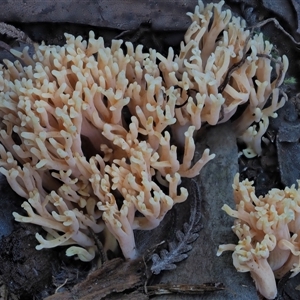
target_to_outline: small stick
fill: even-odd
[[[150,296],[155,295],[161,295],[177,293],[182,294],[188,294],[197,295],[202,294],[207,292],[211,292],[223,290],[225,289],[225,286],[221,283],[217,282],[219,283],[204,283],[199,285],[179,284],[159,284],[151,286],[147,286],[148,294],[146,294]]]
[[[257,57],[265,58],[269,59],[277,64],[280,64],[280,67],[278,77],[277,76],[275,87],[278,87],[278,82],[280,82],[282,78],[283,74],[283,63],[270,56],[266,54],[257,54]]]
[[[102,264],[108,260],[107,256],[104,250],[104,247],[102,243],[98,238],[92,229],[89,230],[93,237],[95,241],[97,248],[99,252],[100,259],[102,263]]]
[[[256,25],[250,27],[251,31],[245,42],[245,45],[243,49],[243,56],[241,60],[230,67],[226,75],[224,80],[218,89],[218,92],[221,93],[223,92],[231,77],[232,73],[242,66],[245,62],[247,57],[247,49],[248,43],[253,34],[255,28],[263,27],[265,25],[270,22],[274,23],[276,28],[280,29],[281,31],[291,39],[296,46],[300,48],[300,43],[296,41],[295,40],[289,33],[284,30],[284,29],[275,18],[270,18],[256,24]],[[265,54],[257,54],[258,57],[265,57],[273,61],[275,61],[275,63],[280,63],[273,58]],[[282,76],[282,67],[280,69],[280,73],[277,79],[277,83],[278,81],[279,83]],[[281,62],[281,66],[284,66],[282,64]]]
[[[252,36],[252,31],[247,38],[245,42],[245,45],[243,49],[243,55],[240,61],[232,65],[228,70],[223,82],[222,83],[219,87],[218,89],[218,93],[222,93],[229,82],[230,79],[233,72],[240,68],[245,62],[248,56],[247,51],[248,42],[249,42]]]
[[[11,48],[8,44],[2,41],[0,41],[0,48],[1,48],[9,52],[10,52]]]
[[[287,32],[280,24],[278,20],[275,18],[269,18],[267,19],[262,21],[253,26],[251,26],[252,30],[259,27],[262,27],[271,22],[273,22],[276,28],[283,32],[297,47],[298,48],[300,48],[300,42],[298,42],[294,39],[292,35]]]

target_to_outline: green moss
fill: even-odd
[[[297,83],[297,79],[294,77],[288,77],[290,78],[286,78],[284,81],[284,84],[296,84]]]

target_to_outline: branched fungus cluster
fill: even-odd
[[[12,188],[26,200],[22,205],[28,216],[13,213],[16,221],[33,223],[42,226],[48,234],[45,238],[37,233],[38,249],[69,245],[66,255],[77,255],[81,260],[88,261],[93,259],[97,249],[90,230],[96,233],[103,232],[105,249],[116,239],[125,257],[133,260],[137,255],[133,230],[148,230],[157,227],[166,214],[175,204],[187,200],[187,190],[183,187],[179,188],[182,177],[193,177],[215,156],[206,149],[198,162],[192,163],[195,149],[194,133],[205,123],[213,125],[230,120],[240,104],[249,104],[234,124],[238,137],[246,143],[248,156],[261,154],[261,139],[268,125],[268,118],[277,116],[275,111],[284,104],[286,97],[281,97],[278,88],[282,82],[288,65],[287,57],[272,59],[272,45],[263,39],[262,35],[253,33],[240,18],[232,17],[231,11],[222,9],[224,2],[205,5],[200,0],[193,13],[189,13],[192,22],[185,35],[178,56],[171,47],[166,57],[152,49],[144,53],[141,44],[135,48],[129,41],[123,45],[123,40],[113,40],[110,47],[105,47],[103,38],[95,38],[94,32],[90,32],[88,41],[65,33],[66,44],[62,46],[40,44],[36,46],[34,56],[30,56],[26,47],[22,53],[11,50],[18,59],[14,63],[5,59],[0,71],[0,117],[1,121],[0,140],[0,172],[5,175]],[[178,147],[185,148],[182,159],[178,154]]]

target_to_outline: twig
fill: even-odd
[[[144,293],[147,294],[148,294],[148,291],[147,286],[148,282],[152,275],[153,275],[151,271],[148,267],[147,263],[150,261],[152,254],[156,251],[158,247],[165,243],[165,241],[161,241],[161,242],[155,245],[149,249],[147,251],[146,255],[143,255],[143,261],[145,268],[145,273],[146,279],[144,283]]]
[[[91,229],[89,229],[89,230],[95,241],[97,248],[99,252],[100,259],[102,263],[102,264],[108,260],[106,253],[104,250],[103,244],[102,243],[95,234],[93,230]]]
[[[182,294],[188,294],[197,295],[209,292],[219,291],[225,289],[225,286],[221,283],[204,283],[199,285],[177,284],[159,284],[147,287],[148,289],[148,296],[157,295],[161,295],[177,293]]]
[[[125,30],[113,38],[115,39],[119,39],[125,36],[130,35],[134,35],[131,39],[130,41],[133,43],[138,41],[146,32],[150,32],[152,29],[152,22],[153,21],[149,20],[146,22],[141,23],[139,27],[135,29]]]
[[[186,89],[187,95],[187,99],[181,104],[175,105],[175,109],[181,108],[187,104],[190,97],[192,97],[190,93],[193,92],[197,93],[197,90],[193,89],[188,89],[187,91]],[[178,85],[176,85],[175,84],[174,89],[178,89],[178,87],[181,91],[182,93],[183,89],[183,88]]]
[[[0,48],[1,48],[9,52],[11,49],[11,47],[6,43],[2,41],[0,41]]]
[[[265,54],[257,54],[257,57],[266,58],[272,61],[277,64],[281,64],[280,65],[279,73],[276,80],[275,88],[279,87],[278,86],[278,82],[281,82],[281,80],[283,76],[283,68],[284,66],[282,62],[277,60],[269,55]]]
[[[275,18],[269,18],[267,19],[262,21],[253,26],[251,26],[252,30],[256,28],[262,27],[271,22],[273,22],[276,28],[283,32],[297,47],[298,48],[300,48],[300,42],[297,42],[292,35],[287,32],[280,24],[278,20]]]
[[[145,256],[143,256],[143,261],[145,269],[145,273],[146,277],[144,284],[144,293],[147,294],[148,294],[148,292],[147,285],[150,278],[152,274],[150,270],[150,273],[147,265],[147,264],[145,260]]]
[[[300,42],[295,41],[295,39],[286,31],[284,29],[275,18],[270,18],[256,24],[256,25],[249,27],[251,29],[250,33],[245,42],[245,45],[243,49],[243,54],[242,59],[238,62],[232,65],[227,72],[227,73],[224,80],[218,89],[218,93],[222,93],[229,82],[230,79],[233,72],[240,68],[245,62],[248,56],[247,51],[248,43],[252,36],[254,32],[254,29],[262,27],[267,24],[267,23],[272,22],[276,25],[274,26],[279,29],[292,40],[295,45],[300,48]],[[268,55],[264,54],[257,54],[258,57],[265,57],[277,63],[280,63],[276,60]],[[283,64],[281,63],[281,64],[280,73],[278,77],[277,82],[280,82],[282,75],[282,69]]]
[[[166,243],[166,241],[164,240],[154,245],[149,249],[147,251],[146,255],[143,256],[144,261],[147,263],[151,260],[151,257],[153,254],[158,248],[160,246]]]
[[[222,93],[229,82],[230,79],[233,72],[240,68],[245,62],[247,58],[248,54],[247,53],[248,42],[249,42],[252,36],[252,31],[247,38],[245,42],[245,45],[243,49],[243,55],[240,61],[232,65],[228,70],[223,82],[222,83],[219,87],[218,89],[218,93]]]

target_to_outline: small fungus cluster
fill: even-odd
[[[187,200],[188,193],[184,187],[178,189],[182,177],[194,177],[215,156],[206,149],[200,160],[192,164],[195,148],[194,133],[205,123],[212,125],[230,120],[240,105],[248,105],[234,123],[237,134],[246,144],[248,155],[259,155],[261,151],[261,138],[267,127],[269,117],[276,117],[275,111],[285,103],[286,97],[281,97],[278,88],[282,82],[289,63],[285,56],[274,59],[271,54],[272,45],[263,39],[262,34],[254,34],[240,18],[232,17],[231,10],[222,10],[224,2],[205,5],[200,0],[193,13],[189,13],[192,22],[185,35],[178,56],[171,47],[166,57],[152,49],[144,53],[141,44],[135,48],[129,41],[123,45],[123,40],[113,40],[110,47],[105,47],[103,37],[95,38],[94,32],[90,32],[88,41],[65,33],[66,44],[62,46],[41,44],[36,46],[32,58],[28,53],[28,47],[23,52],[11,51],[19,59],[14,62],[4,60],[0,73],[0,172],[5,175],[12,188],[26,200],[22,205],[28,216],[13,213],[16,221],[37,224],[45,229],[47,236],[35,234],[39,243],[37,249],[68,245],[67,255],[77,255],[82,261],[89,261],[93,259],[97,250],[91,231],[102,234],[104,250],[111,246],[113,240],[117,240],[125,258],[133,259],[138,255],[135,244],[134,230],[149,230],[157,227],[166,214],[175,204]],[[184,147],[183,158],[178,156],[177,147]],[[269,245],[275,237],[269,235],[264,243]]]
[[[293,185],[282,190],[273,188],[264,196],[256,197],[253,181],[245,180],[239,183],[239,173],[234,178],[233,190],[236,207],[235,211],[227,205],[223,205],[223,210],[229,215],[236,219],[232,228],[239,239],[238,245],[230,244],[219,246],[218,255],[221,255],[223,251],[229,250],[234,251],[232,256],[234,265],[239,272],[250,272],[256,284],[257,288],[264,297],[268,299],[273,299],[277,296],[277,291],[275,278],[281,278],[290,271],[292,272],[291,278],[300,272],[300,187],[299,189],[300,179],[298,182],[298,189]]]

